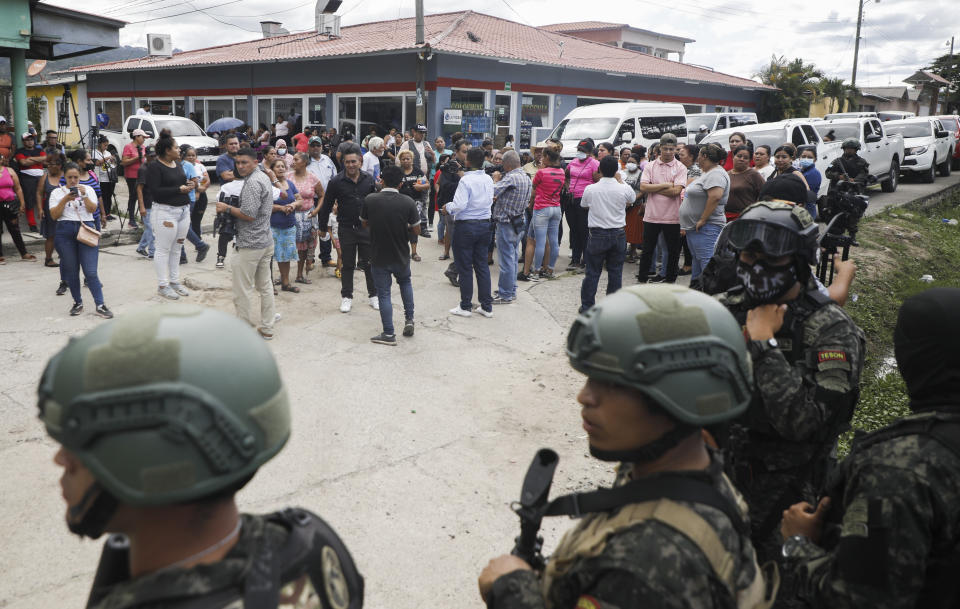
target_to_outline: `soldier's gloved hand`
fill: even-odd
[[[480,575],[478,579],[478,584],[481,597],[485,603],[490,591],[495,581],[503,575],[519,570],[532,570],[530,566],[527,562],[516,556],[508,554],[493,559],[489,562]]]
[[[750,340],[759,341],[770,340],[782,326],[786,310],[788,305],[765,304],[748,311],[747,317],[746,328]]]
[[[819,503],[816,510],[807,502],[796,503],[783,512],[783,519],[781,525],[781,533],[784,539],[797,535],[802,535],[807,537],[815,543],[819,542],[823,526],[823,522],[830,503],[829,497],[824,497]]]

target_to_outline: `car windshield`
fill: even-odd
[[[730,128],[743,126],[748,125],[757,124],[756,118],[752,115],[746,114],[741,115],[729,115],[728,118]]]
[[[155,124],[158,130],[169,129],[173,137],[194,136],[204,136],[203,132],[197,124],[189,120],[170,120],[156,119]]]
[[[715,116],[708,119],[702,116],[692,115],[687,115],[686,121],[687,131],[690,133],[698,133],[701,125],[705,125],[711,131],[715,121]]]
[[[615,117],[586,117],[570,119],[561,123],[550,136],[554,138],[564,140],[581,140],[589,137],[598,142],[611,139],[614,131],[620,121]]]
[[[884,126],[888,134],[899,134],[906,138],[915,138],[932,136],[932,130],[930,123],[925,122],[921,123],[915,123],[894,125],[888,124]]]
[[[825,123],[821,124],[817,123],[813,125],[824,141],[841,141],[848,138],[860,139],[860,123],[845,123],[837,124]]]
[[[746,133],[747,139],[753,144],[754,150],[757,146],[764,145],[770,146],[771,151],[787,141],[787,139],[783,129],[773,129],[775,130],[753,131]],[[713,143],[719,144],[725,149],[729,149],[729,140],[730,133],[722,134],[711,135],[704,139],[700,144]]]

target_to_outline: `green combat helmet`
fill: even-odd
[[[752,370],[740,325],[720,302],[700,292],[678,286],[662,285],[626,287],[611,295],[576,319],[568,336],[567,353],[572,367],[590,377],[636,389],[679,423],[675,441],[690,434],[692,429],[732,419],[743,413],[750,402],[753,386]],[[623,460],[627,457],[649,459],[658,457],[645,448],[627,455],[617,455],[615,460]],[[660,454],[673,445],[655,447]]]
[[[856,138],[847,138],[843,140],[841,146],[841,150],[849,148],[853,148],[857,150],[861,150],[861,145],[860,141]]]
[[[94,538],[100,535],[119,502],[137,506],[151,506],[195,501],[242,487],[260,467],[281,449],[290,435],[289,401],[272,354],[250,327],[231,315],[200,307],[166,305],[119,317],[70,342],[50,360],[43,374],[38,392],[40,416],[49,434],[73,454],[92,472],[96,482],[76,509],[86,513],[72,514],[71,530]]]

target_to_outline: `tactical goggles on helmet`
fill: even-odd
[[[777,257],[796,254],[802,249],[803,243],[799,234],[785,227],[760,220],[739,219],[726,227],[729,246],[738,251],[759,251],[771,257]]]

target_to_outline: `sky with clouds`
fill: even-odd
[[[697,40],[688,46],[684,61],[751,78],[773,56],[800,57],[816,65],[829,76],[851,79],[858,0],[751,0],[711,2],[704,0],[626,0],[592,3],[575,0],[475,0],[465,6],[473,10],[532,25],[585,20],[610,21]],[[313,29],[314,0],[86,0],[81,6],[61,0],[47,0],[52,3],[129,21],[121,33],[121,43],[144,47],[147,33],[170,33],[175,48],[187,50],[260,37],[259,20],[278,20],[291,32]],[[949,38],[955,34],[960,53],[960,23],[956,0],[869,0],[865,2],[857,83],[864,87],[897,84],[916,70],[930,64],[935,57],[949,52]],[[339,10],[344,25],[414,16],[414,0],[345,0]],[[461,10],[455,3],[425,0],[426,14]]]

